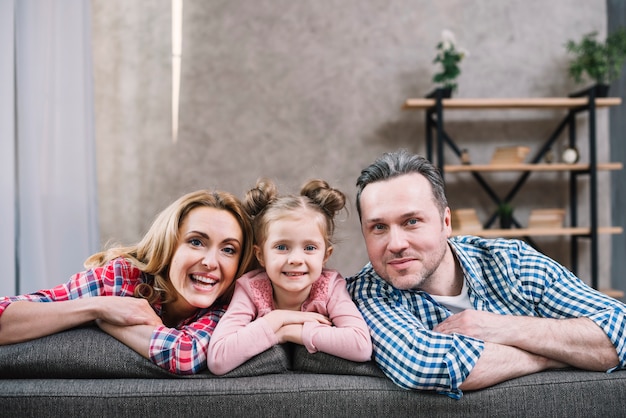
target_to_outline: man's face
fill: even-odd
[[[447,240],[451,233],[450,210],[446,207],[443,218],[435,203],[430,182],[419,173],[412,173],[366,185],[361,194],[361,225],[369,258],[376,272],[384,279],[395,287],[401,289],[419,289],[428,291],[429,285],[437,276],[438,270],[446,252],[449,251]]]

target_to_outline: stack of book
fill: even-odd
[[[565,209],[554,208],[556,209],[533,209],[530,214],[529,221],[529,228],[562,228],[565,216]]]
[[[451,215],[452,227],[454,230],[473,231],[482,230],[483,226],[479,220],[475,209],[468,208],[466,209],[459,209],[451,210]]]
[[[491,160],[490,164],[520,164],[524,162],[524,160],[530,151],[530,148],[525,146],[514,146],[512,147],[499,147],[495,150]]]

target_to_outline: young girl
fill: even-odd
[[[239,201],[229,193],[221,192],[198,191],[186,195],[174,202],[158,216],[141,242],[135,246],[113,248],[90,257],[84,265],[88,270],[75,274],[66,284],[28,295],[0,298],[0,344],[11,344],[40,337],[93,321],[103,330],[170,372],[181,374],[196,373],[206,367],[206,354],[210,337],[231,296],[235,278],[247,271],[252,259],[252,228],[248,217]]]
[[[254,252],[262,269],[254,270],[237,280],[233,297],[226,313],[216,328],[209,347],[208,366],[211,372],[219,375],[227,373],[252,357],[277,344],[291,342],[304,345],[311,354],[320,351],[355,361],[366,361],[371,358],[372,346],[367,326],[347,292],[345,281],[338,272],[322,268],[333,251],[331,240],[334,230],[334,215],[345,207],[345,195],[321,180],[311,180],[303,186],[300,196],[278,197],[274,183],[261,179],[246,195],[243,205],[252,217],[255,240]]]

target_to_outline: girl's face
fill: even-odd
[[[172,304],[179,314],[190,315],[197,309],[211,306],[219,296],[227,290],[235,278],[243,246],[243,233],[235,217],[229,211],[208,207],[198,207],[191,210],[181,224],[179,234],[179,240],[171,262],[169,277],[170,281],[180,297]]]
[[[279,295],[289,295],[289,297],[299,297],[303,300],[309,295],[311,285],[320,277],[323,266],[332,252],[332,248],[326,248],[325,239],[320,226],[320,214],[305,209],[270,222],[267,228],[266,240],[261,247],[255,245],[255,253],[259,262],[265,269],[273,285],[275,298],[279,299]]]

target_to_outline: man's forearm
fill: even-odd
[[[504,381],[514,378],[538,372],[546,369],[564,367],[564,364],[525,351],[514,347],[486,342],[483,352],[468,376],[460,386],[461,390],[475,390],[485,388]]]
[[[615,348],[603,330],[588,318],[561,319],[527,318],[520,318],[522,321],[517,321],[521,326],[513,341],[514,345],[524,350],[560,361],[577,368],[600,371],[605,371],[618,365],[619,359]]]
[[[615,348],[603,330],[588,318],[556,319],[494,314],[489,312],[471,310],[467,310],[450,317],[435,327],[435,331],[451,334],[457,333],[474,337],[493,343],[519,348],[525,351],[579,368],[590,370],[605,371],[618,365],[619,360]]]

